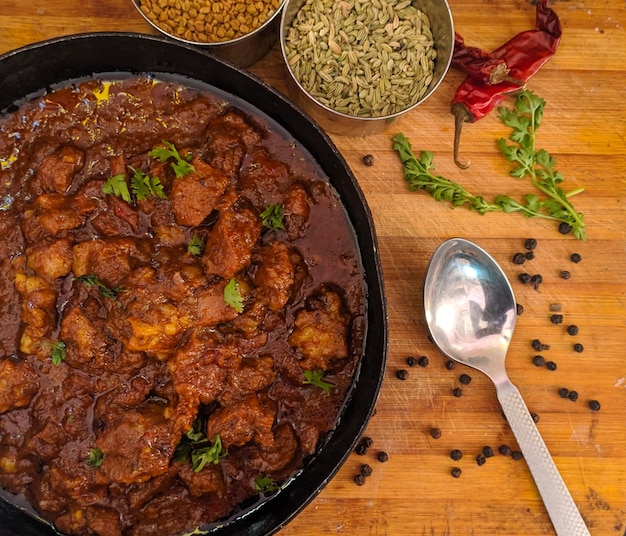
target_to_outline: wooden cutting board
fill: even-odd
[[[289,536],[345,535],[350,536],[492,536],[534,536],[555,534],[524,461],[497,454],[500,444],[517,448],[488,379],[460,365],[451,371],[427,338],[421,299],[424,272],[432,250],[444,239],[458,235],[477,242],[495,256],[512,280],[518,303],[524,305],[507,360],[509,374],[538,420],[538,427],[593,536],[623,536],[626,532],[626,147],[626,4],[616,0],[555,0],[551,5],[561,17],[564,35],[557,54],[527,85],[548,102],[537,143],[555,156],[567,189],[586,188],[575,200],[575,207],[585,215],[589,240],[582,242],[558,233],[553,222],[503,214],[477,215],[407,190],[398,158],[391,146],[391,136],[400,131],[409,137],[414,149],[434,151],[436,172],[489,199],[500,193],[519,198],[532,190],[531,184],[508,177],[508,166],[497,150],[496,139],[509,134],[494,114],[465,128],[461,152],[473,162],[468,170],[459,170],[452,161],[453,121],[448,105],[463,75],[451,70],[436,93],[423,105],[390,125],[388,132],[364,138],[330,135],[363,188],[377,227],[388,301],[390,341],[387,370],[376,413],[365,431],[374,443],[364,456],[353,453],[329,485],[280,533]],[[87,31],[152,31],[128,0],[8,0],[0,13],[0,53],[47,38]],[[535,9],[529,0],[449,0],[457,31],[472,45],[492,49],[534,24]],[[279,47],[249,69],[281,91],[286,91]],[[543,357],[558,364],[556,370],[533,366],[533,338],[552,345]],[[523,250],[526,237],[538,240],[535,259],[520,267],[512,263],[512,255]],[[516,280],[520,271],[543,275],[538,291]],[[480,467],[474,457],[489,445],[497,453]],[[550,323],[552,304],[559,304],[565,320],[560,326]],[[373,468],[363,487],[353,483],[363,464]],[[561,398],[557,391],[563,387],[580,393],[577,402]],[[408,367],[408,356],[428,356],[429,365]],[[593,398],[601,402],[601,410],[593,413],[586,403]],[[568,324],[576,324],[580,331],[574,338],[565,332]],[[462,451],[464,458],[455,462],[449,457],[453,448]],[[374,165],[365,166],[361,158],[368,153],[374,156]],[[462,469],[460,479],[450,476],[453,465]],[[409,370],[405,381],[395,377],[399,369]],[[571,252],[581,254],[581,263],[570,262]],[[559,277],[562,269],[572,272],[568,281]],[[429,433],[434,426],[442,431],[436,440]],[[377,453],[388,453],[388,462],[380,463]],[[472,378],[468,385],[459,380],[464,372]],[[574,342],[583,344],[583,353],[573,351]],[[462,387],[462,397],[453,396],[454,388]]]

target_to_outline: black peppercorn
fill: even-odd
[[[551,371],[553,371],[557,370],[557,364],[553,361],[547,361],[546,364],[546,368]]]
[[[535,257],[535,253],[532,251],[527,251],[524,255],[524,256],[526,259],[527,260],[533,260]]]
[[[462,470],[458,467],[453,467],[451,471],[451,475],[455,478],[459,478],[461,476],[462,472]]]
[[[523,265],[526,260],[524,253],[519,252],[514,254],[512,258],[512,262],[517,265]]]
[[[563,315],[561,314],[553,314],[550,319],[551,323],[555,324],[557,325],[562,323],[563,321]]]
[[[574,352],[581,353],[584,351],[584,347],[581,343],[577,343],[573,345]]]
[[[511,448],[507,445],[505,444],[498,446],[498,450],[501,455],[503,455],[507,456],[511,454]]]
[[[578,334],[579,330],[578,326],[572,324],[567,327],[567,333],[572,336],[574,336]]]
[[[428,366],[429,362],[429,358],[426,356],[420,356],[420,357],[418,360],[418,364],[420,367],[424,367]]]
[[[374,158],[373,155],[369,154],[367,154],[362,157],[362,161],[365,166],[372,166],[374,162]]]
[[[571,275],[569,271],[565,270],[563,270],[562,272],[561,270],[560,276],[561,278],[566,280],[570,278]]]
[[[495,454],[493,450],[490,446],[484,446],[482,450],[482,453],[486,458],[493,457]]]
[[[486,457],[482,454],[478,454],[476,457],[476,462],[478,466],[481,466],[485,464],[486,462]]]
[[[518,277],[519,281],[524,284],[528,284],[531,280],[531,275],[527,273],[522,273],[518,275]]]
[[[450,452],[450,457],[451,459],[456,461],[460,460],[463,456],[462,451],[458,449],[455,449]]]
[[[532,346],[535,351],[539,352],[550,349],[550,345],[543,343],[539,340],[538,339],[534,339],[531,343]]]
[[[409,356],[408,358],[407,356],[407,362],[408,366],[413,367],[418,364],[418,360],[417,358],[413,356]]]
[[[577,263],[581,262],[582,258],[580,254],[576,253],[572,253],[570,256],[570,260],[575,263]]]
[[[377,455],[377,460],[382,463],[384,463],[388,461],[389,457],[387,453],[383,451],[380,451]]]
[[[356,474],[358,475],[355,475],[353,480],[357,486],[363,486],[366,482],[366,478],[365,476],[361,474]]]
[[[360,474],[364,476],[365,477],[367,477],[371,475],[373,471],[371,466],[368,464],[362,464],[360,470]]]
[[[442,433],[441,429],[437,427],[433,427],[430,431],[430,435],[435,439],[439,439],[442,435]]]
[[[452,393],[454,397],[461,397],[462,395],[462,389],[458,387],[454,388]]]
[[[518,316],[524,313],[524,307],[520,304],[516,304],[516,312]]]
[[[541,274],[536,274],[532,276],[530,281],[534,289],[537,290],[543,281]]]
[[[374,442],[372,438],[368,436],[364,436],[360,441],[360,443],[366,446],[366,448],[371,448],[369,447],[373,446]]]
[[[539,355],[535,355],[532,360],[533,364],[538,367],[544,366],[545,364],[545,359],[543,356]]]
[[[445,365],[445,367],[447,370],[451,370],[455,369],[456,365],[455,361],[451,360],[448,360]]]
[[[568,397],[570,400],[574,402],[577,401],[578,397],[579,396],[577,391],[573,390],[569,392]]]
[[[361,443],[357,445],[354,450],[357,455],[364,455],[367,453],[368,447],[365,445]]]
[[[538,423],[540,419],[540,416],[536,413],[532,413],[531,411],[531,417],[535,423]]]
[[[468,385],[471,381],[471,379],[472,379],[470,375],[463,373],[465,374],[461,374],[459,378],[460,383],[464,385]]]
[[[558,229],[561,234],[568,234],[571,230],[571,226],[568,224],[564,222],[561,222],[559,225]]]
[[[537,240],[532,238],[528,238],[530,239],[526,239],[524,243],[524,247],[528,250],[533,250],[536,248],[537,244]]]
[[[511,458],[514,460],[519,460],[523,459],[523,455],[521,451],[519,451],[515,450],[511,452]]]
[[[399,369],[401,370],[396,371],[396,377],[400,380],[406,380],[408,377],[408,371],[404,369]]]
[[[562,305],[559,303],[554,303],[550,304],[550,311],[553,312],[560,312],[562,309]]]
[[[593,411],[599,411],[601,407],[601,405],[599,401],[595,400],[590,400],[588,403],[589,408]]]
[[[559,396],[562,398],[568,398],[570,392],[569,389],[565,388],[560,388],[558,392]]]

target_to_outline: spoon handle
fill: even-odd
[[[590,536],[588,529],[553,460],[538,430],[518,389],[508,379],[496,384],[497,395],[505,415],[518,443],[538,489],[555,530],[558,536]]]

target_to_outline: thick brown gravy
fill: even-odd
[[[299,469],[335,422],[361,356],[365,329],[365,293],[362,268],[354,234],[338,197],[306,153],[259,115],[228,102],[223,96],[166,81],[137,77],[118,81],[88,80],[63,87],[24,104],[0,121],[0,487],[23,496],[64,534],[108,536],[183,533],[230,516],[244,500],[268,495]]]

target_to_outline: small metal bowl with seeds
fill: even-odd
[[[287,86],[291,97],[327,131],[342,135],[362,136],[381,132],[397,117],[410,111],[426,100],[436,89],[449,69],[454,45],[454,28],[452,15],[447,0],[287,0],[283,8],[280,25],[280,44],[287,72]]]
[[[137,9],[150,25],[163,34],[178,41],[204,48],[218,57],[245,68],[259,59],[269,51],[278,39],[280,15],[284,0],[132,0]]]

